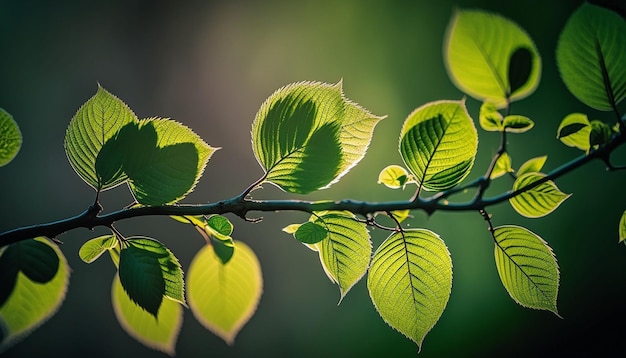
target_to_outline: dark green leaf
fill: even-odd
[[[17,246],[13,245],[10,245],[0,252],[0,306],[1,308],[13,291],[14,289],[19,271],[19,255]]]
[[[533,64],[533,54],[527,47],[517,47],[512,53],[509,60],[508,76],[509,86],[510,86],[509,95],[513,94],[527,83],[531,76]]]
[[[119,275],[121,283],[131,300],[151,314],[156,317],[165,293],[165,281],[162,274],[159,259],[164,257],[131,244],[121,250],[119,265]]]
[[[59,259],[53,248],[42,242],[35,240],[26,240],[15,244],[19,249],[19,268],[28,278],[37,283],[45,283],[50,281],[56,274],[59,267]]]
[[[590,146],[601,146],[609,142],[613,133],[611,128],[603,122],[596,120],[592,120],[590,123],[591,127],[591,131],[589,136],[589,140]]]
[[[233,231],[233,226],[231,222],[225,217],[220,215],[212,215],[206,219],[206,224],[212,229],[218,233],[224,236],[230,236]]]
[[[323,240],[328,236],[328,232],[326,228],[320,225],[313,222],[307,222],[298,227],[298,228],[294,234],[295,238],[301,242],[307,244],[314,244],[319,242]]]
[[[228,263],[233,256],[235,248],[234,241],[230,236],[220,238],[216,236],[210,236],[210,240],[214,250],[215,255],[217,256],[220,261],[224,264]]]

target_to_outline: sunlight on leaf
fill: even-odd
[[[207,144],[189,128],[173,120],[152,118],[140,121],[140,131],[148,130],[154,133],[153,142],[137,143],[142,145],[143,151],[135,150],[124,159],[123,167],[130,180],[130,187],[138,202],[145,205],[160,205],[172,203],[180,200],[192,191],[201,176],[208,161],[212,155],[218,148],[212,148]]]
[[[8,163],[12,161],[19,151],[21,147],[23,138],[18,125],[9,113],[7,113],[4,109],[0,108],[0,167],[7,165]]]
[[[533,128],[534,124],[532,120],[527,117],[519,115],[510,115],[505,117],[504,116],[503,125],[506,131],[512,133],[523,133]]]
[[[480,101],[488,101],[493,103],[496,107],[501,108],[507,104],[507,97],[514,101],[524,98],[534,92],[540,80],[541,66],[540,56],[532,40],[523,29],[511,21],[496,14],[477,10],[458,10],[453,16],[448,26],[445,47],[445,60],[448,73],[451,79],[460,90]]]
[[[580,113],[573,113],[566,116],[561,122],[557,131],[557,137],[562,142],[568,146],[578,148],[585,151],[589,150],[590,146],[590,142],[591,126],[589,121],[587,115]]]
[[[97,156],[103,145],[119,131],[124,125],[137,121],[137,117],[125,103],[98,85],[97,93],[80,107],[70,122],[67,129],[64,144],[67,156],[72,167],[84,181],[95,189],[104,190],[111,188],[121,183],[126,179],[122,176],[118,177],[113,181],[108,182],[107,185],[101,185],[97,174],[95,165]]]
[[[514,171],[512,168],[511,159],[508,153],[504,152],[497,160],[494,168],[491,174],[490,178],[495,179],[501,176]]]
[[[547,159],[547,155],[534,158],[530,159],[521,165],[517,173],[518,177],[523,175],[527,173],[535,173],[540,172],[544,165]]]
[[[405,121],[401,131],[399,150],[405,163],[421,186],[427,190],[435,191],[448,189],[456,185],[468,175],[473,165],[477,151],[478,141],[477,132],[472,119],[467,112],[464,101],[437,101],[426,104],[412,112]]]
[[[8,250],[12,245],[27,246],[25,251],[20,248],[16,254],[21,257],[19,266],[21,270],[17,274],[11,294],[0,308],[0,322],[3,322],[5,331],[0,346],[0,353],[16,343],[42,324],[56,312],[64,300],[69,280],[70,269],[64,256],[57,246],[44,238],[36,239],[13,244],[3,250],[0,259],[0,268],[4,267],[2,261],[6,259],[5,254],[14,255]],[[55,258],[50,257],[53,251]],[[29,271],[28,276],[23,270]],[[54,272],[47,271],[54,268]],[[4,273],[0,275],[4,278]],[[2,282],[0,286],[6,284]],[[0,291],[4,291],[3,287]]]
[[[407,183],[409,179],[409,175],[408,171],[404,168],[400,166],[396,165],[389,165],[380,172],[377,183],[383,184],[387,187],[393,189],[403,188]]]
[[[79,255],[82,260],[86,263],[92,263],[101,256],[104,252],[117,246],[118,242],[116,236],[112,235],[105,235],[98,237],[94,238],[84,243],[81,247],[79,251]]]
[[[547,181],[508,200],[512,206],[520,215],[531,218],[536,218],[545,216],[552,212],[572,194],[566,194],[559,190],[559,189],[553,181]],[[541,173],[534,173],[530,172],[523,175],[518,176],[513,186],[513,191],[518,190],[546,176]]]
[[[365,225],[356,221],[354,215],[348,212],[330,211],[311,216],[311,222],[326,229],[326,237],[314,246],[318,252],[323,269],[331,281],[339,286],[340,292],[340,302],[348,292],[365,274],[369,266],[372,250],[372,246],[369,233]]]
[[[367,285],[373,304],[386,323],[406,336],[417,344],[420,351],[425,336],[433,327],[439,319],[447,304],[452,289],[452,264],[449,251],[438,235],[426,229],[416,229],[392,234],[383,242],[375,252],[369,272]]]
[[[189,305],[194,316],[203,326],[221,338],[229,344],[233,343],[237,334],[253,315],[260,299],[263,283],[260,265],[253,251],[241,241],[235,241],[235,252],[228,264],[222,264],[215,256],[212,246],[206,245],[196,254],[189,268],[187,278]]]
[[[156,317],[163,300],[163,295],[184,304],[184,285],[182,269],[178,261],[168,249],[156,240],[144,237],[129,237],[126,242],[127,246],[121,250],[119,261],[119,275],[122,286],[132,300],[151,314]]]
[[[483,102],[480,108],[479,113],[479,123],[482,129],[489,131],[503,131],[503,117],[494,104],[489,102]]]
[[[123,288],[118,275],[116,275],[113,281],[112,288],[112,301],[115,314],[118,321],[123,329],[131,336],[141,343],[148,347],[165,353],[171,356],[175,356],[175,349],[177,338],[181,328],[183,319],[183,310],[181,304],[175,301],[167,299],[163,301],[156,317],[147,312],[136,304],[131,299]]]
[[[334,85],[316,82],[301,82],[288,85],[274,92],[263,104],[256,115],[252,128],[253,151],[257,159],[266,172],[266,181],[276,185],[285,191],[304,194],[329,186],[338,180],[363,158],[371,140],[374,127],[383,117],[376,116],[347,99],[343,94],[341,81]]]
[[[626,21],[617,13],[605,8],[587,3],[583,3],[569,18],[559,38],[556,50],[556,61],[562,78],[567,88],[578,100],[595,109],[607,111],[612,110],[614,106],[626,97],[626,50]]]
[[[520,305],[535,309],[549,310],[558,316],[556,303],[557,299],[559,282],[559,272],[557,262],[552,250],[543,239],[523,227],[511,226],[501,226],[494,229],[495,249],[495,259],[498,272],[504,286],[511,297]]]

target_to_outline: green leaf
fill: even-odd
[[[135,143],[130,146],[124,146],[127,153],[122,159],[122,168],[129,178],[129,185],[138,203],[145,205],[162,205],[177,202],[191,192],[201,176],[210,157],[217,149],[209,146],[186,126],[169,119],[148,119],[140,122],[136,130],[130,127],[128,131],[121,131],[117,139],[122,143]]]
[[[86,263],[92,263],[97,259],[105,252],[117,246],[118,241],[115,235],[105,235],[98,237],[94,238],[84,243],[79,250],[79,255],[82,260]]]
[[[493,170],[490,177],[491,179],[495,179],[513,171],[511,164],[511,159],[508,153],[504,152],[497,160]]]
[[[85,182],[97,190],[105,190],[113,187],[123,182],[125,178],[121,176],[109,181],[105,185],[101,184],[96,171],[96,159],[103,145],[128,123],[136,122],[137,118],[128,106],[99,85],[95,95],[82,105],[71,120],[67,129],[64,144],[67,156],[72,167]]]
[[[377,310],[386,323],[412,340],[421,348],[424,338],[436,323],[442,314],[450,296],[452,285],[452,263],[447,247],[437,234],[425,229],[415,229],[391,234],[375,252],[369,272],[367,286],[372,300]]]
[[[465,93],[481,101],[487,101],[493,103],[496,107],[501,108],[508,104],[507,97],[511,101],[519,100],[531,94],[536,88],[540,80],[541,66],[540,56],[531,38],[516,24],[509,20],[498,15],[478,10],[459,10],[453,16],[448,27],[445,48],[445,59],[449,76],[458,88]]]
[[[534,126],[534,122],[530,119],[524,116],[518,115],[511,115],[504,117],[503,126],[507,132],[516,133],[521,133],[525,132],[529,130]]]
[[[5,109],[0,108],[0,167],[7,165],[17,154],[21,147],[23,138],[18,125],[9,113],[4,110]]]
[[[553,211],[572,194],[566,194],[559,190],[554,181],[546,181],[508,200],[512,206],[520,215],[531,218],[536,218],[545,216]],[[546,174],[530,172],[525,174],[518,176],[513,186],[513,191],[516,191],[529,185],[534,182],[543,178]]]
[[[233,231],[233,225],[226,217],[219,215],[211,215],[206,219],[206,223],[212,231],[216,234],[224,236],[230,236]]]
[[[314,244],[320,242],[328,236],[327,228],[313,222],[306,222],[298,227],[298,228],[294,234],[294,237],[301,242],[307,244]]]
[[[425,105],[415,110],[405,121],[401,131],[400,142],[400,153],[405,163],[421,186],[427,190],[444,190],[455,186],[468,175],[473,165],[477,151],[478,139],[476,129],[471,118],[467,112],[464,101],[437,101]]]
[[[626,211],[623,212],[622,217],[619,221],[619,242],[624,242],[622,241],[626,240]]]
[[[590,122],[591,130],[589,137],[589,143],[591,147],[596,147],[601,146],[607,144],[610,140],[613,133],[612,128],[602,122],[598,120],[593,120]]]
[[[541,157],[537,157],[530,159],[520,166],[518,173],[517,172],[518,177],[523,175],[527,173],[535,173],[540,172],[544,165],[547,159],[547,156],[539,156]]]
[[[123,288],[118,275],[116,275],[113,281],[112,288],[112,301],[115,314],[118,321],[124,330],[131,336],[141,343],[148,347],[165,353],[174,356],[176,341],[182,325],[183,317],[183,310],[180,304],[171,300],[164,300],[159,309],[158,313],[155,317],[134,303]]]
[[[131,299],[138,305],[143,308],[149,313],[156,317],[164,295],[178,302],[184,303],[184,289],[183,272],[177,259],[164,245],[154,239],[142,237],[130,237],[126,239],[128,245],[121,250],[119,264],[119,275],[122,286]]]
[[[558,315],[556,303],[557,299],[559,282],[559,271],[555,256],[547,243],[538,236],[525,228],[514,226],[502,226],[495,228],[493,235],[496,241],[494,254],[497,269],[501,280],[509,295],[519,304],[525,307],[536,309],[548,310]]]
[[[410,176],[408,171],[403,167],[396,165],[389,165],[382,170],[379,175],[378,180],[378,184],[383,184],[389,188],[393,189],[397,189],[405,186],[409,181]]]
[[[331,212],[317,213],[311,217],[312,223],[325,229],[326,237],[315,245],[318,252],[323,269],[331,281],[339,286],[340,292],[340,302],[348,292],[365,274],[369,266],[372,251],[372,247],[369,233],[365,225],[357,221],[353,214],[346,212],[329,211]]]
[[[65,258],[58,247],[45,238],[37,238],[33,240],[21,241],[18,256],[22,261],[29,254],[28,264],[20,263],[19,268],[23,269],[25,265],[29,266],[28,275],[21,271],[17,275],[12,291],[9,297],[0,307],[0,328],[3,332],[0,344],[0,354],[15,343],[29,334],[43,323],[55,313],[63,302],[69,281],[69,267]],[[4,258],[10,246],[3,250],[0,259],[0,269]],[[53,266],[58,268],[49,280],[51,270]],[[9,253],[14,258],[7,260],[14,263],[16,252]],[[56,259],[51,258],[49,248],[55,255]],[[39,263],[35,261],[40,259],[45,262]],[[4,282],[1,282],[0,287],[4,286]],[[46,245],[45,249],[40,245]],[[52,265],[55,261],[57,265]],[[47,272],[37,272],[41,270]],[[4,272],[0,276],[4,277]]]
[[[254,120],[252,130],[253,153],[266,172],[266,181],[274,184],[286,191],[296,193],[306,193],[330,186],[347,172],[362,159],[370,142],[374,127],[383,117],[375,116],[344,97],[341,82],[334,85],[315,82],[301,82],[286,86],[276,91],[263,103]]]
[[[253,315],[260,299],[263,284],[261,270],[258,260],[252,250],[242,242],[235,241],[235,252],[229,263],[223,264],[216,258],[212,246],[207,245],[198,252],[192,261],[187,274],[188,296],[189,306],[196,319],[206,328],[221,338],[229,344],[233,343],[236,336],[243,326]]]
[[[483,102],[480,108],[479,115],[479,121],[481,128],[487,131],[503,131],[504,128],[502,123],[503,119],[502,115],[494,104],[489,102]]]
[[[580,113],[573,113],[566,116],[561,122],[557,131],[557,137],[562,142],[568,146],[578,148],[585,151],[589,150],[590,146],[590,142],[591,126],[589,121],[587,115]]]
[[[595,109],[609,111],[626,96],[626,50],[626,21],[617,13],[602,7],[587,3],[583,3],[569,18],[559,38],[556,50],[556,60],[562,78],[567,88],[578,100]]]

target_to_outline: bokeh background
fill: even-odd
[[[343,79],[345,95],[379,115],[389,116],[377,126],[367,157],[332,188],[309,196],[288,196],[271,186],[253,193],[256,198],[393,200],[407,198],[412,192],[394,191],[375,184],[379,170],[389,164],[402,164],[396,144],[403,120],[414,109],[430,101],[464,97],[448,79],[442,59],[445,30],[455,8],[479,8],[496,12],[519,23],[535,40],[543,62],[542,83],[532,96],[513,105],[513,112],[529,116],[537,123],[531,133],[508,136],[514,168],[531,158],[547,154],[546,171],[580,155],[578,150],[563,146],[555,137],[560,119],[572,112],[585,112],[593,119],[614,120],[610,115],[587,108],[569,94],[559,77],[553,57],[560,29],[581,1],[497,1],[493,0],[419,1],[328,0],[312,1],[15,1],[0,0],[0,106],[12,114],[23,132],[24,144],[16,160],[0,170],[0,230],[65,218],[82,212],[93,200],[94,192],[72,172],[62,144],[67,124],[80,105],[96,92],[97,82],[126,102],[140,118],[157,116],[173,118],[193,128],[209,145],[222,147],[211,160],[196,190],[185,202],[215,201],[237,195],[262,174],[250,147],[250,127],[258,107],[274,90],[293,81],[312,80],[334,83]],[[495,225],[522,224],[546,239],[555,252],[562,272],[558,306],[562,319],[550,313],[526,309],[514,303],[500,283],[493,259],[493,244],[479,213],[415,213],[410,226],[430,228],[440,234],[451,250],[454,267],[453,292],[443,317],[425,339],[420,357],[626,356],[626,247],[617,243],[618,220],[626,207],[624,190],[625,172],[607,173],[602,163],[594,162],[560,179],[558,185],[573,196],[549,217],[532,220],[521,218],[506,203],[489,209]],[[257,312],[230,347],[203,328],[186,309],[177,348],[177,357],[417,357],[417,346],[382,322],[372,305],[363,281],[356,285],[339,306],[339,290],[325,277],[316,255],[279,229],[308,217],[301,213],[265,213],[263,222],[251,225],[233,216],[235,238],[249,244],[258,255],[264,272],[264,292]],[[165,357],[132,340],[121,328],[114,317],[109,294],[115,266],[105,257],[88,266],[78,258],[78,249],[84,241],[107,231],[79,229],[62,235],[63,249],[73,270],[66,299],[59,312],[30,336],[3,354],[7,357]],[[203,241],[192,229],[163,217],[127,220],[116,225],[125,235],[150,235],[167,244],[186,268]],[[498,145],[497,135],[479,130],[479,154],[470,179],[482,174]],[[127,189],[119,186],[101,197],[106,212],[130,203]],[[489,193],[494,195],[510,187],[511,181],[503,177]],[[479,103],[469,97],[468,108],[476,119]],[[387,234],[376,229],[371,233],[377,246]],[[624,149],[615,154],[616,162],[626,162]],[[624,2],[615,1],[611,4],[624,14]]]

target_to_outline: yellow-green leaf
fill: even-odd
[[[188,270],[187,279],[187,292],[189,305],[196,319],[206,328],[221,338],[229,344],[233,343],[237,334],[253,315],[260,299],[263,283],[260,265],[253,251],[241,241],[235,241],[235,251],[228,263],[224,264],[214,254],[212,246],[204,246],[195,256]]]
[[[133,302],[121,285],[120,280],[117,274],[113,280],[112,289],[112,300],[114,311],[118,321],[123,329],[131,336],[141,343],[148,347],[168,354],[174,357],[177,338],[181,328],[183,319],[183,310],[181,304],[175,301],[168,299],[164,300],[160,307],[156,317],[146,311]]]
[[[513,208],[521,215],[531,218],[535,218],[545,216],[553,211],[572,194],[562,193],[553,181],[546,181],[508,200]],[[517,178],[513,186],[513,191],[519,190],[546,176],[546,174],[529,172]]]
[[[377,310],[386,323],[412,340],[421,348],[424,338],[441,316],[447,304],[452,289],[452,264],[449,251],[439,236],[429,230],[417,229],[392,234],[381,244],[374,254],[369,272],[367,286],[372,300]]]
[[[410,176],[409,172],[403,167],[396,165],[389,165],[382,170],[379,175],[378,180],[378,184],[383,184],[389,188],[396,189],[404,187],[408,183]]]
[[[374,127],[383,117],[376,116],[347,99],[343,94],[341,81],[334,85],[316,82],[301,82],[288,85],[276,91],[263,103],[256,116],[252,128],[252,140],[254,153],[257,159],[266,172],[266,181],[274,184],[287,192],[304,193],[327,187],[338,180],[363,158],[371,139]]]
[[[557,138],[561,140],[565,144],[571,147],[575,147],[585,151],[589,150],[590,146],[590,140],[591,126],[589,121],[587,115],[580,113],[573,113],[566,116],[561,122],[557,131]]]
[[[105,252],[117,246],[118,241],[115,235],[106,235],[104,236],[96,237],[84,243],[81,247],[79,251],[79,255],[82,260],[86,263],[92,263],[97,259]]]
[[[22,136],[19,127],[10,114],[0,107],[0,167],[8,164],[16,156],[20,149],[22,144]]]
[[[413,111],[405,121],[401,131],[399,148],[401,156],[415,179],[425,190],[446,190],[456,185],[468,175],[473,165],[477,150],[478,142],[477,132],[472,119],[468,114],[464,100],[460,101],[438,101],[429,103]]]
[[[494,104],[490,102],[483,102],[480,108],[479,115],[479,121],[481,128],[487,131],[503,131],[503,122],[502,124],[503,117]]]
[[[88,184],[95,189],[104,190],[111,188],[123,182],[126,178],[122,175],[110,179],[106,185],[102,185],[96,171],[96,159],[103,145],[128,123],[136,122],[137,118],[130,108],[122,101],[98,85],[98,91],[80,107],[68,125],[64,142],[66,153],[70,163],[79,176]]]
[[[520,166],[517,173],[518,177],[523,175],[527,173],[531,173],[540,172],[547,159],[547,156],[542,156],[534,158],[528,160]]]
[[[556,301],[558,293],[559,279],[559,272],[557,262],[552,250],[544,240],[526,228],[514,226],[503,226],[495,228],[493,235],[496,241],[494,251],[496,266],[501,280],[509,295],[519,304],[525,307],[552,311],[558,316]]]
[[[541,71],[541,63],[539,54],[534,43],[527,33],[516,24],[500,15],[478,10],[459,10],[453,15],[447,30],[447,39],[445,45],[445,59],[449,76],[458,88],[465,93],[481,101],[489,101],[499,108],[504,107],[508,101],[513,101],[521,99],[532,93],[538,85]]]
[[[46,283],[34,281],[21,271],[17,274],[15,283],[11,294],[0,308],[0,328],[4,330],[0,344],[0,353],[16,343],[42,324],[56,312],[64,300],[69,281],[70,269],[64,256],[57,246],[44,238],[35,238],[36,242],[43,244],[52,249],[58,258],[58,265],[56,271]],[[4,249],[0,258],[8,251]],[[41,252],[35,255],[40,256]]]
[[[527,117],[519,115],[509,115],[505,117],[504,116],[503,125],[507,132],[516,133],[522,133],[527,131],[531,129],[534,125],[533,121]]]
[[[365,275],[369,266],[372,250],[369,232],[364,224],[357,221],[353,214],[346,212],[330,211],[311,216],[311,220],[314,224],[324,228],[327,236],[321,241],[315,244],[318,252],[323,269],[331,281],[340,287],[340,302],[352,287]]]
[[[504,152],[500,156],[497,160],[493,170],[490,177],[492,180],[506,174],[514,171],[512,168],[511,159],[508,153]]]

